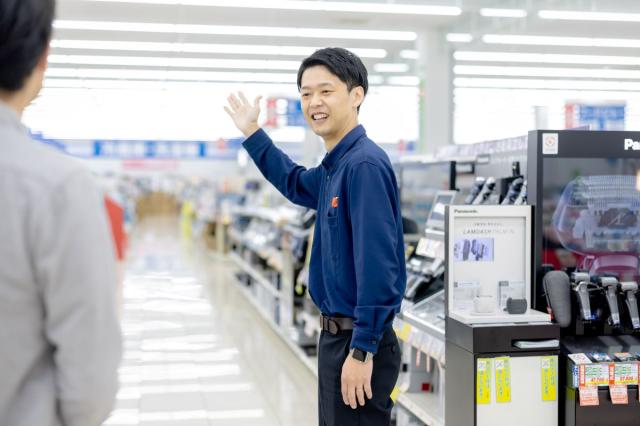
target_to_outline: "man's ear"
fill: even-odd
[[[364,88],[361,86],[357,86],[352,89],[352,94],[354,98],[354,100],[353,107],[356,108],[360,107],[363,102],[365,97]]]
[[[50,48],[48,45],[42,54],[36,65],[37,70],[42,72],[42,73],[46,72],[46,71],[48,67],[48,57],[50,52]]]

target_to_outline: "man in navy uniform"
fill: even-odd
[[[297,82],[301,96],[303,113],[312,130],[324,140],[327,153],[319,166],[307,169],[295,163],[275,146],[269,137],[258,125],[260,97],[250,103],[243,94],[229,96],[226,111],[247,138],[243,145],[266,178],[293,203],[318,210],[310,266],[310,295],[321,311],[322,330],[318,347],[319,412],[320,426],[379,425],[389,426],[392,403],[390,396],[399,374],[401,358],[398,341],[392,327],[393,318],[399,310],[406,283],[402,224],[396,179],[388,157],[384,151],[368,138],[364,128],[358,124],[358,112],[368,90],[367,71],[361,60],[351,52],[340,48],[325,48],[317,51],[303,61],[298,71]]]

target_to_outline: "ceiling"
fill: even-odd
[[[86,85],[125,80],[175,81],[234,81],[291,82],[300,60],[319,47],[338,46],[354,49],[362,56],[374,84],[415,84],[415,79],[393,80],[396,76],[415,77],[415,59],[408,59],[406,50],[415,52],[416,33],[429,30],[465,38],[468,42],[447,42],[454,55],[455,85],[462,87],[540,87],[544,86],[621,87],[625,90],[640,91],[640,3],[636,0],[481,0],[399,1],[361,0],[342,1],[296,0],[58,0],[58,10],[48,82],[49,86]],[[569,15],[562,19],[546,19],[541,16],[552,16],[558,11],[611,13],[607,15]],[[482,16],[506,13],[520,17]],[[395,64],[382,69],[381,64]],[[405,6],[417,7],[407,11]]]

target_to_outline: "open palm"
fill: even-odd
[[[229,105],[224,107],[225,110],[233,120],[237,128],[247,137],[254,133],[259,127],[257,122],[259,117],[260,111],[259,103],[261,96],[256,97],[253,103],[250,103],[242,92],[238,92],[238,96],[232,94],[227,98]]]

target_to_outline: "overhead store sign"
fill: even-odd
[[[220,139],[216,141],[156,141],[122,140],[54,140],[45,138],[40,135],[34,134],[33,138],[73,156],[85,158],[96,158],[125,160],[148,159],[183,160],[214,159],[227,159],[235,161],[243,139],[239,138],[229,139]]]
[[[587,126],[591,130],[625,130],[626,106],[625,102],[616,102],[601,104],[587,104],[575,102],[570,102],[565,105],[565,123],[567,129],[572,129],[578,127]]]
[[[307,125],[303,113],[300,99],[280,97],[271,97],[266,100],[266,121],[264,122],[264,126],[273,128],[290,127],[303,127]]]

